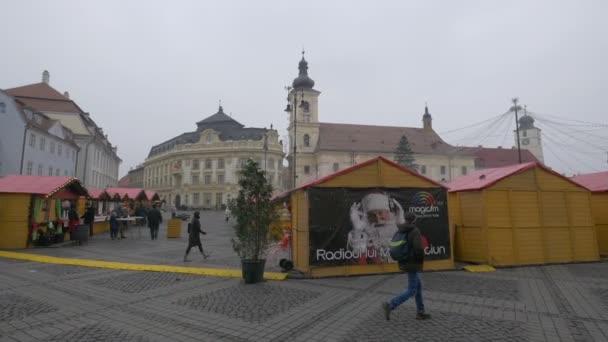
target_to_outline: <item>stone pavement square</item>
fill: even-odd
[[[398,274],[318,279],[289,279],[285,281],[246,285],[240,279],[153,272],[139,272],[45,264],[18,260],[0,259],[0,341],[355,341],[608,341],[608,262],[603,262],[499,269],[495,272],[474,274],[461,271],[428,272],[423,275],[425,303],[432,320],[415,321],[415,305],[409,301],[394,311],[390,322],[384,319],[380,304],[403,290],[407,276]],[[88,245],[30,249],[25,251],[50,256],[195,267],[239,267],[239,260],[230,247],[232,228],[226,223],[222,212],[204,211],[202,215],[203,225],[208,233],[203,239],[205,250],[211,252],[211,259],[204,260],[193,250],[190,256],[192,262],[184,264],[182,260],[187,241],[184,221],[181,239],[166,239],[166,225],[161,226],[158,240],[150,241],[146,228],[142,228],[142,238],[112,241],[106,233],[93,237]],[[267,269],[278,270],[278,265],[267,265]]]

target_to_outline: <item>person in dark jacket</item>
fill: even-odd
[[[112,240],[118,239],[119,226],[119,222],[117,221],[118,215],[118,214],[115,209],[111,211],[109,220],[110,228],[110,235]]]
[[[148,226],[150,229],[151,238],[152,240],[156,240],[158,236],[158,234],[159,226],[162,221],[162,216],[161,212],[157,209],[157,204],[154,204],[152,208],[150,210],[147,215]]]
[[[430,315],[426,313],[423,301],[422,286],[420,275],[423,269],[424,252],[420,230],[414,224],[416,217],[414,213],[408,212],[405,215],[405,224],[398,225],[399,232],[407,232],[407,242],[409,246],[407,250],[407,258],[403,261],[399,261],[399,268],[408,274],[408,285],[405,291],[391,299],[389,302],[382,303],[382,308],[384,312],[386,320],[390,320],[390,313],[411,297],[415,297],[417,312],[416,319],[422,320],[430,318]]]
[[[89,230],[90,236],[93,236],[93,227],[95,216],[95,211],[92,205],[90,204],[89,204],[86,209],[84,214],[80,217],[84,220],[84,224],[89,226]]]
[[[197,246],[199,250],[205,259],[207,259],[208,255],[204,253],[201,240],[200,239],[200,234],[206,235],[206,233],[202,230],[200,222],[200,213],[197,211],[194,213],[192,222],[189,225],[188,234],[189,232],[189,239],[188,246],[185,252],[184,258],[184,262],[190,261],[187,258],[191,248]]]

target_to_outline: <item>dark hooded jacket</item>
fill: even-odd
[[[206,232],[203,231],[202,228],[199,218],[199,216],[195,214],[191,223],[188,230],[189,236],[189,244],[193,246],[202,244],[201,243],[200,237],[199,233],[200,234],[206,235]]]
[[[402,271],[407,272],[422,272],[423,268],[424,251],[423,248],[420,230],[412,223],[406,223],[398,226],[400,232],[408,232],[407,241],[409,245],[408,251],[408,255],[407,260],[403,262],[399,262],[399,267]]]

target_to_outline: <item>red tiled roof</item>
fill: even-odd
[[[129,199],[134,200],[143,198],[146,199],[146,194],[144,190],[140,188],[126,188],[117,187],[113,188],[108,188],[104,189],[113,197],[117,195],[122,199]]]
[[[577,183],[584,187],[593,192],[608,192],[608,171],[603,171],[605,172],[600,172],[580,175],[573,177],[572,180]]]
[[[72,191],[79,195],[88,197],[89,195],[87,191],[81,184],[77,178],[66,176],[38,176],[16,175],[10,175],[0,179],[0,193],[23,193],[49,196],[62,189],[63,188],[70,187]]]
[[[128,188],[130,184],[130,179],[128,175],[124,175],[118,182],[118,187],[124,188]]]
[[[490,148],[480,147],[459,147],[462,151],[475,156],[475,168],[494,168],[512,165],[519,163],[518,151],[514,149]],[[522,163],[533,162],[538,162],[537,158],[528,150],[525,149],[521,149]]]
[[[414,153],[433,154],[468,154],[468,153],[443,141],[433,130],[426,130],[422,128],[345,124],[329,123],[319,123],[319,140],[317,146],[317,150],[344,151],[373,152],[382,153],[391,153],[395,151],[402,136],[406,136]]]
[[[480,190],[491,186],[495,184],[499,181],[512,175],[516,174],[538,167],[579,187],[580,185],[554,171],[549,169],[539,162],[530,162],[528,163],[518,164],[496,168],[491,168],[479,170],[458,178],[446,184],[450,192],[465,191],[471,191]]]
[[[60,112],[79,113],[83,113],[76,103],[63,95],[52,87],[45,83],[39,83],[8,89],[5,91],[9,94],[17,98],[28,106],[39,111]]]
[[[10,95],[18,97],[29,97],[46,99],[57,100],[69,101],[69,99],[46,83],[42,82],[40,83],[32,84],[14,88],[8,89],[6,90]]]
[[[328,175],[304,184],[296,188],[287,191],[277,195],[273,197],[273,200],[285,197],[285,196],[294,191],[307,188],[312,187],[316,185],[324,183],[332,179],[351,172],[363,167],[374,163],[380,161],[384,162],[401,170],[407,173],[409,173],[428,182],[438,186],[439,187],[445,188],[445,185],[438,183],[433,180],[413,171],[394,162],[381,156],[379,156],[363,162],[362,162]]]

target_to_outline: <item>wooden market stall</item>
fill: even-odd
[[[75,177],[10,175],[0,179],[0,248],[9,248],[14,249],[30,247],[41,235],[52,244],[54,238],[61,236],[62,240],[65,231],[62,224],[62,201],[76,202],[82,196],[89,196],[87,191]]]
[[[407,210],[417,213],[416,225],[421,229],[426,256],[425,269],[453,269],[453,261],[447,203],[447,189],[442,185],[382,157],[377,157],[296,188],[275,198],[277,202],[288,201],[291,209],[291,222],[293,241],[293,261],[296,269],[311,277],[338,276],[398,272],[398,266],[388,255],[390,240]]]
[[[87,188],[90,195],[90,200],[89,200],[95,209],[95,220],[93,226],[93,234],[95,235],[106,232],[109,232],[110,228],[108,219],[109,205],[113,199],[111,195],[104,189],[94,188]]]
[[[591,197],[591,207],[597,236],[599,253],[603,256],[608,256],[608,171],[581,175],[572,178],[575,182],[583,186],[592,192]]]
[[[114,197],[118,196],[122,202],[121,204],[129,209],[130,214],[134,216],[134,210],[136,205],[141,205],[143,201],[147,201],[148,199],[144,190],[140,188],[107,188],[105,189],[110,195]]]
[[[456,227],[455,250],[455,260],[501,266],[514,265],[556,263],[598,260],[598,253],[595,230],[590,209],[590,191],[537,162],[533,162],[497,168],[480,170],[454,180],[448,184],[450,205],[452,209],[451,218]]]

